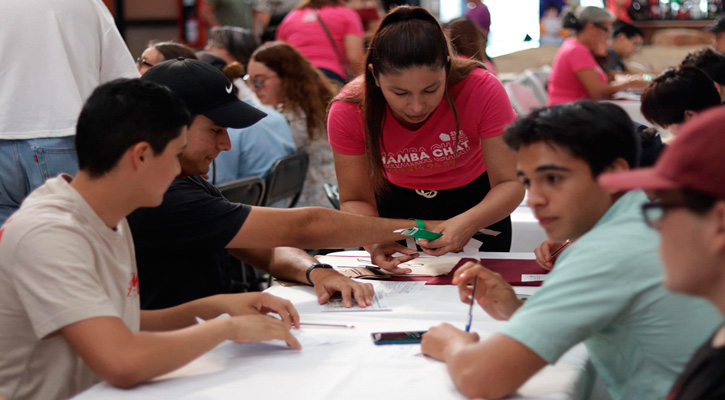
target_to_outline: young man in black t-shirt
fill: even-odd
[[[312,284],[321,304],[340,291],[345,303],[349,308],[354,300],[361,308],[372,303],[373,292],[371,285],[354,281],[321,264],[299,248],[345,248],[402,239],[393,230],[417,226],[414,220],[395,220],[366,217],[318,207],[283,209],[251,206],[228,202],[215,187],[202,178],[217,155],[231,147],[226,127],[243,128],[252,125],[264,117],[264,113],[238,99],[233,93],[232,84],[218,69],[197,60],[174,59],[158,64],[147,71],[141,79],[165,85],[182,98],[194,117],[187,133],[188,143],[180,156],[181,172],[165,194],[161,206],[150,209],[139,209],[127,218],[133,233],[141,290],[141,305],[143,309],[154,309],[174,306],[198,298],[229,292],[231,283],[228,274],[228,252],[278,278]],[[412,255],[398,260],[402,262],[416,257]]]
[[[673,291],[707,298],[725,315],[725,169],[722,162],[725,151],[725,137],[721,128],[725,125],[725,109],[721,106],[697,116],[684,125],[677,138],[653,168],[618,174],[605,174],[600,179],[600,184],[616,189],[640,188],[653,191],[659,200],[642,205],[643,216],[650,226],[660,231],[661,239],[660,251],[666,270],[665,285]],[[668,395],[667,400],[706,400],[725,399],[725,326],[715,331],[711,338],[701,346],[678,379]]]

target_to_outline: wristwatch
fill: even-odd
[[[317,268],[329,269],[333,269],[332,265],[321,263],[313,263],[307,270],[306,274],[306,278],[310,285],[314,287],[314,283],[310,280],[310,275],[313,270]]]

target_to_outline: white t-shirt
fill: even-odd
[[[135,78],[140,76],[129,51],[120,35],[106,6],[99,0],[23,0],[0,2],[0,56],[0,139],[25,139],[74,135],[77,118],[86,99],[98,85],[120,77]]]
[[[131,231],[125,219],[120,222],[115,230],[108,228],[76,190],[69,185],[70,176],[64,175],[49,180],[26,198],[21,207],[0,230],[0,394],[6,398],[39,399],[65,399],[91,386],[99,380],[59,333],[59,329],[73,323],[95,317],[107,316],[121,318],[132,332],[139,332],[140,310],[137,269]]]

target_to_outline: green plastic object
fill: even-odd
[[[420,239],[431,240],[435,240],[443,235],[440,233],[433,232],[420,228],[407,228],[400,233],[405,236],[413,237],[417,240]]]

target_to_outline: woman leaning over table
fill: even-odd
[[[568,13],[564,18],[564,27],[575,30],[575,37],[566,39],[558,51],[553,62],[552,71],[548,83],[549,105],[564,103],[584,99],[607,99],[617,92],[629,89],[644,89],[648,83],[640,79],[608,82],[607,76],[594,57],[607,57],[608,40],[614,18],[608,10],[597,7],[584,7],[578,9],[576,14]]]
[[[437,255],[461,250],[471,237],[483,228],[502,232],[497,236],[483,236],[483,251],[509,251],[511,238],[510,214],[522,201],[524,190],[516,180],[515,155],[500,138],[504,127],[516,118],[502,84],[478,62],[451,57],[449,44],[439,23],[428,11],[418,7],[399,7],[390,12],[383,20],[372,39],[366,58],[364,75],[346,86],[330,107],[328,118],[328,130],[335,160],[342,210],[365,215],[436,220],[446,220],[435,230],[444,234],[438,240],[418,242],[427,253]],[[396,272],[405,272],[396,265],[414,256],[391,257],[396,250],[408,254],[413,252],[394,242],[367,247],[377,265]]]

